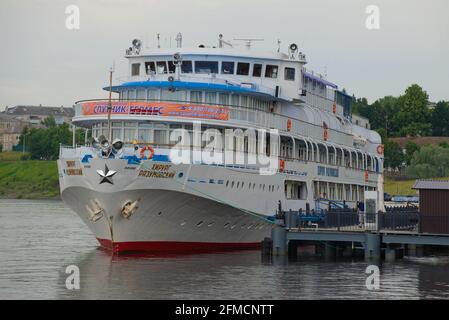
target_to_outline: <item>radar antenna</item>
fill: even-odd
[[[264,39],[256,38],[235,38],[232,40],[239,41],[245,41],[245,46],[246,44],[247,49],[250,49],[252,44],[252,42],[257,41],[264,41]]]

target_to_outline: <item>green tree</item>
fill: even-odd
[[[388,139],[387,138],[384,142],[384,152],[385,158],[384,162],[385,168],[389,168],[396,169],[402,166],[404,162],[405,158],[401,148],[399,144]]]
[[[54,117],[52,116],[50,116],[41,121],[41,125],[42,123],[45,127],[49,128],[56,127],[56,122]]]
[[[433,136],[449,136],[449,103],[443,101],[439,101],[436,105],[432,113],[431,120],[432,128],[432,132]]]
[[[394,115],[393,120],[397,125],[401,127],[399,131],[400,135],[404,136],[408,135],[415,136],[425,136],[431,134],[431,125],[429,124],[430,116],[430,112],[428,106],[428,94],[418,84],[413,84],[406,89],[404,94],[398,98],[399,112]]]
[[[37,159],[54,160],[58,158],[60,144],[68,145],[72,143],[72,132],[71,132],[68,124],[65,123],[59,126],[51,126],[47,128],[35,128],[31,129],[25,128],[22,133],[19,140],[22,146],[25,138],[27,150],[30,152],[32,159]]]
[[[440,146],[434,145],[427,145],[422,147],[413,155],[410,166],[409,165],[406,169],[407,176],[408,175],[415,178],[425,178],[444,177],[449,175],[449,149]]]
[[[414,153],[420,149],[418,145],[415,143],[411,141],[407,141],[405,148],[406,152],[405,153],[405,161],[407,165],[410,165]]]

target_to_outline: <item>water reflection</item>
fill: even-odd
[[[96,241],[77,216],[58,201],[36,201],[0,200],[0,299],[14,299],[18,298],[33,299],[245,299],[392,299],[449,298],[449,256],[414,258],[408,258],[392,263],[380,263],[380,290],[371,291],[366,288],[366,268],[371,262],[347,259],[336,261],[328,261],[310,256],[299,256],[297,261],[290,261],[285,257],[262,258],[260,251],[251,251],[188,255],[171,255],[165,256],[143,255],[111,256],[108,252],[98,249]],[[65,267],[72,264],[78,265],[81,275],[81,289],[70,291],[65,286],[66,276]]]

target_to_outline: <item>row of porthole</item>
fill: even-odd
[[[245,228],[249,230],[251,229],[255,230],[259,229],[260,230],[264,228],[265,228],[264,224],[249,224],[247,227],[245,223],[240,226],[241,229]],[[231,224],[230,222],[226,222],[223,226],[225,228],[233,229],[237,227],[237,224]],[[204,225],[205,224],[204,221],[200,220],[196,225],[196,227],[200,227]],[[209,227],[213,226],[215,224],[213,221],[206,225]],[[179,225],[183,226],[187,224],[186,220]]]
[[[252,229],[256,230],[258,229],[260,230],[264,228],[265,226],[262,224],[250,224],[246,227],[248,230]],[[230,222],[226,222],[223,227],[226,228],[227,228],[229,225],[231,230],[235,228],[237,225],[238,224],[233,224],[232,226]],[[198,222],[196,226],[199,227],[200,227],[205,224],[204,223],[202,220]],[[214,225],[214,222],[212,221],[206,226],[210,227]],[[187,224],[186,220],[179,225],[183,226]],[[242,229],[245,228],[246,224],[245,223],[240,226]],[[158,212],[157,214],[159,217],[162,213],[163,212]]]
[[[234,182],[236,181],[231,181],[227,180],[226,183],[226,187],[234,188],[234,187],[243,189],[245,185],[245,182],[239,182],[241,181]],[[281,189],[279,185],[275,186],[276,185],[268,185],[267,191],[270,192],[274,192],[274,191],[277,186],[277,190]],[[248,189],[252,189],[254,190],[256,186],[256,183],[252,182],[254,183],[248,183]],[[266,185],[260,183],[259,185],[259,189],[263,191],[265,191]]]

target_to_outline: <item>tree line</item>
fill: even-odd
[[[406,144],[404,153],[400,145],[388,138],[398,137],[443,136],[449,136],[449,101],[440,101],[433,107],[429,106],[429,96],[423,88],[416,84],[411,84],[400,97],[388,96],[381,98],[369,105],[367,98],[357,98],[353,96],[353,113],[366,117],[370,122],[371,128],[380,134],[385,147],[385,167],[395,169],[406,166],[407,175],[418,178],[425,178],[449,175],[442,167],[447,161],[449,164],[449,145],[445,143],[435,146],[425,146],[421,148],[410,140]]]
[[[42,128],[31,128],[25,127],[19,139],[19,146],[25,146],[25,150],[30,153],[30,159],[51,160],[56,160],[59,156],[59,150],[60,144],[65,145],[72,145],[73,135],[71,128],[67,123],[57,125],[53,116],[51,116],[40,122],[45,126]],[[75,133],[75,144],[83,144],[85,137],[85,131],[82,129],[77,129]]]

